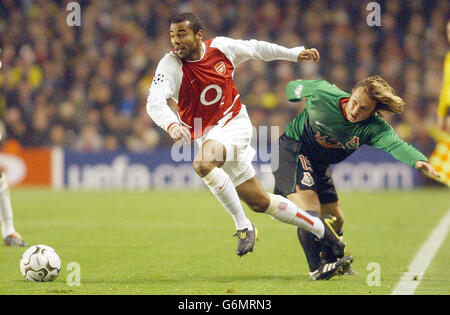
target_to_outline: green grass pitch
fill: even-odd
[[[346,218],[344,229],[345,241],[355,260],[353,265],[358,274],[354,276],[336,277],[328,281],[309,281],[305,258],[297,240],[295,227],[281,223],[265,215],[252,212],[246,208],[247,214],[259,231],[259,240],[253,253],[240,258],[235,254],[236,244],[234,225],[231,218],[212,195],[205,191],[190,192],[160,191],[134,192],[78,192],[29,189],[13,189],[12,196],[16,228],[30,245],[43,244],[53,247],[62,259],[62,271],[54,283],[30,283],[25,281],[19,271],[20,258],[25,249],[0,246],[0,294],[121,294],[188,295],[223,294],[236,295],[359,294],[390,294],[423,243],[450,207],[450,195],[447,189],[430,189],[394,192],[342,192],[339,199]],[[450,294],[450,244],[449,235],[434,258],[417,290],[416,294]],[[77,262],[81,267],[81,285],[71,287],[65,282],[71,271],[66,268],[70,262]],[[380,265],[381,277],[380,286],[369,286],[366,280],[373,270],[366,270],[371,261]]]

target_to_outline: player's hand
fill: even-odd
[[[430,163],[423,161],[419,161],[415,163],[415,168],[422,172],[424,174],[430,177],[440,178],[440,175],[434,168]]]
[[[301,61],[308,60],[312,60],[316,62],[318,62],[320,59],[320,55],[317,49],[313,48],[309,49],[306,49],[299,53],[297,61],[299,62]]]
[[[191,139],[190,132],[188,128],[178,123],[173,123],[169,128],[168,132],[173,141],[177,142],[181,141],[182,144],[189,144]]]

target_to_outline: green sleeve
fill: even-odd
[[[381,118],[378,118],[378,121],[374,124],[374,128],[371,129],[371,136],[367,144],[385,151],[392,155],[393,157],[402,162],[409,165],[414,168],[417,161],[428,161],[428,159],[419,151],[409,144],[400,139],[391,126]]]
[[[286,96],[289,101],[294,102],[299,102],[302,98],[310,96],[319,88],[321,84],[328,83],[327,81],[323,80],[294,80],[296,81],[291,81],[287,84],[286,89]]]

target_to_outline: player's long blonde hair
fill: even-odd
[[[378,75],[374,75],[357,82],[354,88],[362,87],[369,97],[377,102],[376,110],[383,110],[388,111],[394,113],[401,113],[403,110],[405,105],[405,101],[397,95],[395,91],[382,77]]]

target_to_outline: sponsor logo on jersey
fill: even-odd
[[[354,136],[351,140],[346,143],[347,148],[351,150],[355,150],[359,148],[359,138],[356,136]]]
[[[315,137],[317,142],[327,149],[344,149],[345,151],[345,146],[340,142],[336,139],[327,135],[323,135],[319,132],[321,131],[317,131]]]
[[[306,186],[310,187],[314,185],[314,180],[310,173],[308,172],[304,172],[304,175],[302,180],[301,183]]]
[[[215,70],[216,70],[218,74],[223,75],[221,76],[225,75],[226,71],[226,66],[224,62],[222,61],[218,62],[215,66]]]
[[[316,120],[315,123],[316,124],[320,126],[327,126],[325,124],[320,122]]]

